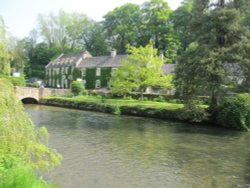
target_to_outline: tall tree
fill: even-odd
[[[193,0],[184,0],[181,6],[175,10],[171,16],[171,20],[174,26],[174,30],[175,30],[180,41],[180,46],[179,53],[186,50],[188,46],[192,41],[191,36],[190,25],[192,18]]]
[[[82,33],[82,36],[81,36],[84,42],[85,48],[87,50],[94,56],[97,56],[106,55],[111,52],[110,51],[109,48],[110,48],[106,38],[105,37],[105,32],[101,23],[94,23],[93,25],[89,25],[89,27],[85,29],[84,33]]]
[[[61,10],[58,14],[59,15],[55,15],[51,12],[49,16],[44,15],[39,15],[38,18],[39,31],[42,36],[49,45],[49,47],[57,46],[59,47],[64,51],[69,51],[80,50],[84,49],[84,44],[82,38],[83,32],[84,34],[85,29],[94,24],[94,21],[89,18],[84,14],[74,13],[67,13]]]
[[[155,48],[164,53],[165,56],[169,59],[173,61],[175,58],[176,53],[179,46],[179,42],[178,38],[175,33],[173,27],[173,25],[170,18],[172,13],[172,11],[169,6],[167,2],[163,0],[152,0],[145,2],[142,6],[142,15],[143,13],[142,19],[143,23],[141,26],[143,31],[142,38],[144,42],[144,45],[148,43],[151,39],[152,41],[153,39]]]
[[[135,4],[129,3],[119,7],[115,8],[114,10],[107,13],[104,17],[103,25],[107,32],[108,37],[112,47],[117,49],[118,53],[125,54],[126,52],[126,45],[128,44],[133,45],[137,45],[137,41],[139,36],[139,31],[138,29],[140,25],[140,15],[141,17],[140,7]]]
[[[152,44],[150,44],[145,47],[140,47],[138,48],[129,46],[128,51],[130,54],[127,59],[122,62],[123,66],[122,66],[116,71],[115,76],[111,79],[112,86],[111,90],[116,93],[126,94],[134,90],[139,90],[141,94],[141,98],[143,99],[143,94],[147,87],[172,88],[173,86],[171,82],[173,77],[170,75],[164,75],[162,67],[163,65],[163,60],[159,57],[157,53],[157,49],[154,49]]]
[[[6,37],[6,28],[2,17],[0,15],[0,74],[9,75],[10,73],[10,67],[9,58],[8,47],[8,43]]]
[[[235,74],[230,71],[229,65],[233,65],[234,69],[238,66],[244,69],[245,65],[249,65],[249,61],[246,53],[249,49],[249,34],[242,24],[242,15],[239,10],[232,6],[231,2],[227,2],[223,0],[214,1],[204,0],[194,0],[193,19],[190,27],[194,41],[182,55],[179,60],[179,63],[176,70],[176,78],[177,86],[183,89],[188,94],[206,93],[211,95],[211,108],[217,105],[219,97],[225,89],[232,81],[232,77],[238,76],[239,71],[236,71]]]

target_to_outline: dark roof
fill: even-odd
[[[121,62],[129,56],[125,55],[116,55],[115,57],[107,56],[94,57],[90,58],[82,59],[78,67],[80,68],[95,67],[117,67],[121,66]]]
[[[87,57],[92,57],[90,53],[86,51],[85,52],[73,53],[66,54],[62,54],[56,59],[51,61],[46,67],[47,68],[65,67],[72,66],[76,66],[76,64],[79,60],[80,62],[82,57],[83,59],[83,54],[86,53],[87,55]]]
[[[164,72],[164,74],[169,74],[174,73],[175,65],[176,64],[164,64],[162,67],[162,68]]]

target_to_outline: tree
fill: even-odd
[[[112,84],[111,90],[116,93],[124,94],[132,91],[133,90],[139,90],[141,94],[141,98],[143,99],[143,94],[147,87],[156,87],[167,88],[169,89],[173,87],[172,82],[171,84],[172,79],[172,75],[164,75],[162,68],[163,64],[163,60],[157,55],[157,49],[153,49],[153,44],[149,44],[145,47],[140,47],[138,48],[130,46],[128,48],[128,52],[132,55],[129,55],[127,59],[122,62],[122,66],[116,71],[115,76],[111,80],[111,86]]]
[[[49,16],[44,15],[40,15],[38,16],[38,20],[39,30],[41,35],[49,46],[50,47],[56,46],[60,48],[63,52],[66,51],[72,51],[79,50],[77,51],[84,49],[84,41],[82,37],[85,30],[87,28],[95,23],[92,19],[88,18],[85,14],[73,13],[67,13],[61,10],[60,10],[57,16],[52,13],[51,12]]]
[[[12,37],[9,37],[9,49],[10,63],[12,71],[13,72],[23,72],[23,70],[25,63],[26,59],[24,49],[22,47],[22,41],[19,40],[14,37],[10,36]]]
[[[118,53],[122,54],[126,53],[126,47],[128,44],[133,45],[137,45],[137,43],[139,35],[139,31],[138,29],[141,24],[140,17],[141,15],[140,8],[137,4],[128,3],[120,7],[115,8],[114,10],[107,13],[104,17],[103,25],[109,38],[112,47],[117,49]]]
[[[173,24],[171,22],[171,17],[172,11],[169,6],[167,2],[163,0],[151,0],[146,2],[142,5],[142,23],[141,27],[143,32],[141,37],[143,41],[143,45],[146,45],[151,40],[155,41],[154,42],[154,47],[158,49],[159,51],[163,52],[165,56],[167,56],[171,63],[174,61],[179,45],[178,37],[176,35],[173,28]]]
[[[10,67],[9,58],[8,47],[8,43],[6,37],[6,29],[4,23],[4,22],[1,16],[0,17],[0,74],[9,75],[10,73]]]
[[[105,33],[101,24],[99,23],[93,23],[93,25],[89,25],[89,27],[85,28],[85,30],[83,34],[82,33],[82,38],[84,42],[86,50],[90,52],[93,56],[97,56],[106,55],[111,52],[107,49],[109,49],[109,46],[105,37]]]
[[[238,72],[232,74],[227,67],[230,64],[239,65],[243,71],[248,64],[249,67],[249,58],[246,52],[249,50],[249,32],[242,24],[242,13],[233,6],[231,2],[226,2],[222,0],[214,1],[210,2],[209,0],[204,1],[200,0],[195,0],[193,6],[193,19],[190,28],[192,32],[193,43],[189,47],[181,56],[179,59],[179,63],[176,69],[176,78],[177,88],[181,88],[188,96],[201,93],[209,94],[211,97],[211,109],[217,106],[220,98],[225,90],[232,82],[232,77],[238,76]]]
[[[186,50],[189,44],[192,42],[190,30],[190,24],[192,19],[193,1],[194,0],[184,0],[181,6],[175,10],[171,16],[171,20],[173,24],[174,30],[175,30],[180,41],[180,46],[179,53]]]

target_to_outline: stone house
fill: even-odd
[[[46,76],[45,80],[47,87],[51,87],[70,88],[73,80],[77,80],[82,81],[86,88],[87,89],[92,89],[107,88],[109,85],[109,81],[111,77],[118,67],[121,66],[121,61],[128,57],[125,55],[117,55],[116,50],[112,50],[110,56],[103,56],[93,57],[90,53],[86,51],[81,53],[69,54],[61,54],[57,59],[53,60],[45,67],[46,71]]]
[[[110,56],[103,56],[93,57],[90,53],[86,51],[81,53],[69,54],[63,54],[54,60],[53,60],[45,67],[46,71],[46,79],[45,77],[46,86],[49,87],[70,88],[73,80],[79,80],[84,84],[86,89],[96,89],[107,88],[109,87],[110,79],[117,69],[121,66],[121,62],[127,58],[127,55],[117,55],[116,50],[112,49]],[[174,65],[165,65],[162,67],[165,73],[165,74],[169,74],[173,72]]]

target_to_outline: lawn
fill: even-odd
[[[50,98],[57,99],[61,99],[70,101],[81,102],[87,102],[98,103],[107,104],[113,106],[119,106],[117,107],[124,106],[136,107],[147,108],[162,109],[166,109],[173,110],[178,109],[183,107],[183,104],[179,104],[166,102],[160,102],[148,101],[144,101],[133,99],[113,99],[115,98],[109,99],[102,98],[99,96],[89,96],[85,95],[87,96],[79,96],[71,98],[65,97],[52,97]]]

